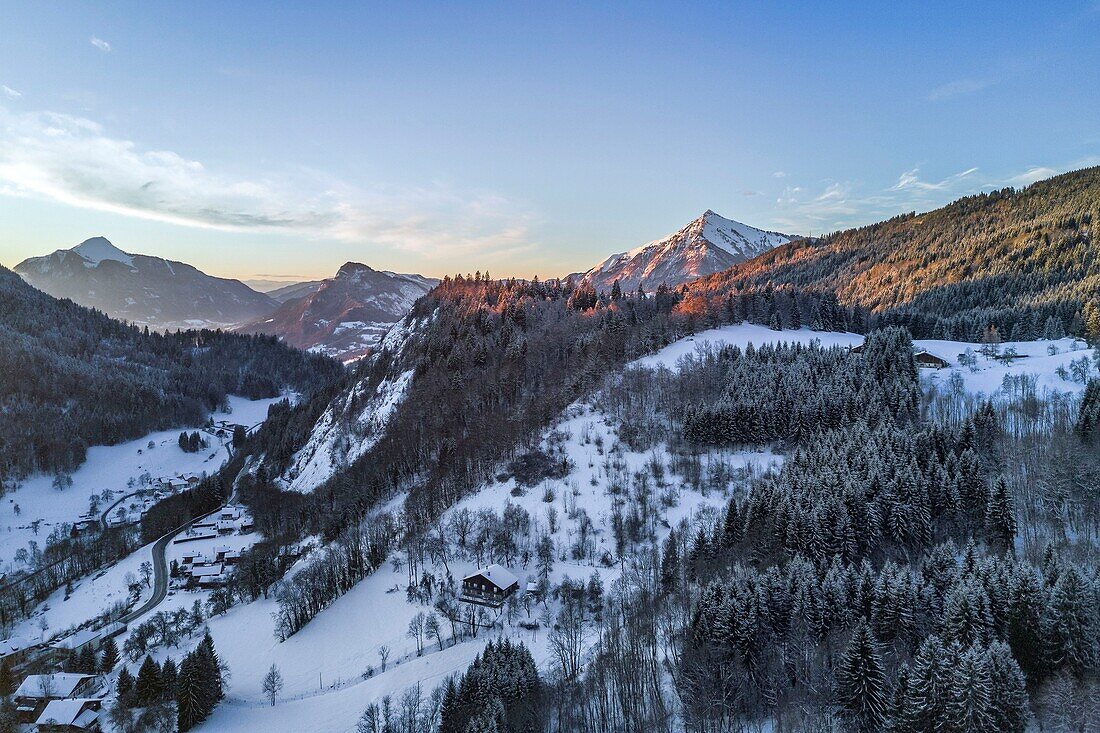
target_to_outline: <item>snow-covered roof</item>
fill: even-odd
[[[223,570],[223,566],[220,563],[215,565],[193,567],[190,572],[191,576],[197,578],[211,576],[215,576],[221,574]]]
[[[88,643],[93,641],[101,636],[101,632],[89,629],[85,629],[77,632],[57,642],[55,646],[68,649],[76,649],[81,647]]]
[[[9,655],[23,650],[33,645],[34,642],[22,637],[11,637],[10,639],[0,640],[0,657]]]
[[[506,568],[498,564],[493,564],[478,570],[464,577],[464,580],[468,580],[478,576],[483,576],[499,588],[505,589],[518,582],[518,578]]]
[[[97,704],[99,700],[89,699],[72,699],[68,700],[56,700],[49,702],[37,720],[36,725],[46,724],[75,726],[79,728],[85,728],[98,718],[98,711],[88,708],[89,704]]]
[[[38,698],[43,697],[43,682],[53,698],[69,698],[84,680],[92,679],[92,676],[78,673],[57,673],[52,675],[29,675],[20,685],[15,693],[16,697]]]

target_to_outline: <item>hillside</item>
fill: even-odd
[[[103,237],[95,237],[67,250],[58,250],[47,256],[31,258],[16,265],[14,270],[33,286],[57,298],[67,298],[79,304],[98,309],[113,318],[158,330],[224,327],[249,321],[272,312],[279,304],[275,299],[253,290],[239,281],[210,276],[190,265],[157,257],[122,252]]]
[[[428,292],[438,281],[420,276],[375,270],[363,264],[350,262],[343,265],[334,277],[322,281],[314,287],[309,283],[293,286],[284,293],[272,292],[272,296],[285,302],[271,315],[240,327],[241,333],[264,333],[276,335],[293,347],[319,352],[344,361],[361,357],[373,348],[389,328],[406,314],[418,298]]]
[[[252,398],[273,397],[285,389],[308,392],[333,380],[341,372],[337,364],[318,356],[307,356],[268,337],[235,335],[202,330],[161,335],[126,325],[67,300],[58,300],[32,287],[8,269],[0,269],[0,478],[18,478],[33,471],[68,471],[80,464],[89,445],[118,443],[158,429],[199,424],[231,394]]]
[[[623,291],[633,291],[639,288],[651,293],[660,285],[675,287],[750,259],[791,240],[791,236],[762,230],[728,219],[709,210],[677,232],[626,252],[613,255],[587,271],[579,274],[579,280],[599,291],[610,291],[616,280]]]
[[[793,241],[704,281],[697,293],[720,293],[730,289],[762,292],[787,285],[801,289],[831,291],[843,305],[857,306],[911,327],[917,336],[978,340],[989,325],[996,325],[1001,338],[1017,340],[1081,333],[1086,326],[1094,337],[1100,335],[1100,253],[1094,228],[1100,214],[1100,168],[1088,168],[1039,182],[1021,190],[1008,189],[964,198],[929,213],[900,216],[878,224],[836,233],[814,241]]]

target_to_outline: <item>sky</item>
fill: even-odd
[[[709,208],[755,227],[795,234],[818,234],[935,207],[968,193],[1029,182],[1100,162],[1100,2],[531,3],[29,3],[0,0],[0,264],[7,266],[102,234],[123,250],[185,261],[217,276],[293,280],[331,276],[344,261],[433,276],[487,269],[495,276],[562,276],[680,228]]]

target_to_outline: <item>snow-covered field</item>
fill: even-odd
[[[931,383],[946,384],[955,373],[960,376],[967,391],[993,397],[1001,390],[1005,377],[1026,375],[1035,377],[1037,391],[1076,393],[1084,390],[1084,382],[1072,380],[1071,363],[1084,358],[1092,362],[1090,375],[1097,376],[1097,368],[1087,344],[1079,339],[1063,338],[1056,340],[1044,340],[1001,343],[997,349],[1001,356],[1013,350],[1019,357],[1010,360],[987,357],[982,353],[984,344],[941,340],[914,340],[914,348],[927,351],[947,361],[949,366],[943,369],[921,369],[921,375]],[[681,358],[693,354],[704,345],[718,346],[735,345],[743,348],[751,343],[756,346],[780,343],[818,343],[822,346],[856,346],[864,342],[861,334],[813,331],[805,328],[793,331],[776,331],[761,325],[741,324],[708,330],[675,342],[655,353],[634,361],[632,366],[675,368]],[[977,360],[973,367],[961,364],[959,358],[969,350]],[[1071,377],[1065,379],[1058,374],[1061,368]]]
[[[42,548],[53,529],[72,524],[88,512],[92,495],[100,496],[98,512],[102,512],[118,498],[142,487],[142,475],[152,480],[193,475],[201,476],[215,472],[229,455],[223,443],[206,432],[202,434],[209,444],[207,449],[196,453],[186,453],[178,447],[179,429],[151,433],[138,439],[112,446],[94,446],[89,448],[86,461],[71,475],[72,485],[60,490],[53,487],[54,477],[41,474],[26,480],[19,488],[0,499],[0,567],[9,570],[18,565],[14,555],[32,541]],[[268,407],[282,398],[253,400],[230,396],[229,401],[231,412],[212,414],[214,421],[222,420],[252,426],[266,419]],[[105,491],[112,492],[109,499],[102,499]]]

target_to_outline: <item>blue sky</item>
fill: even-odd
[[[2,3],[0,7],[0,262],[7,266],[102,233],[123,249],[184,260],[221,276],[330,276],[344,260],[432,275],[489,268],[495,275],[561,275],[676,229],[709,208],[754,226],[794,233],[818,233],[932,207],[975,190],[1022,184],[1100,160],[1100,3],[671,3],[287,4],[247,3]]]

